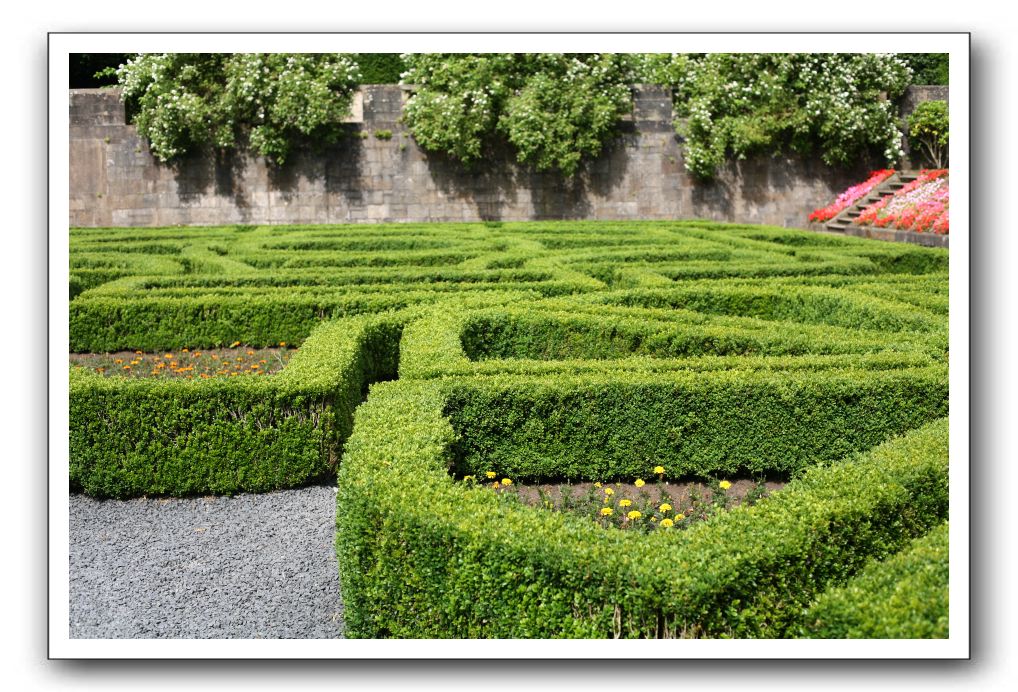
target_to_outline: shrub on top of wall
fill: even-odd
[[[515,151],[517,160],[540,171],[551,170],[572,177],[583,160],[598,156],[615,134],[621,116],[632,110],[633,62],[628,54],[404,54],[407,70],[402,81],[416,88],[405,107],[404,117],[417,143],[427,151],[440,152],[470,166],[486,159],[496,141],[507,141]]]
[[[361,77],[356,63],[349,55],[298,53],[160,53],[136,55],[117,69],[118,80],[139,133],[148,140],[151,151],[160,161],[168,161],[209,145],[221,149],[234,147],[240,141],[248,141],[254,150],[281,165],[295,144],[303,140],[319,144],[335,143],[342,134],[342,121],[349,115],[353,92]]]

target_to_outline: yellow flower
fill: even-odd
[[[602,487],[602,483],[598,482],[596,482],[593,484],[595,488],[600,488]]]
[[[504,486],[508,486],[512,484],[512,480],[508,478],[503,478],[500,483]]]
[[[664,467],[659,465],[654,468],[654,473],[659,475],[665,473],[665,469]]]
[[[672,520],[667,518],[665,518],[660,522],[660,526],[667,528],[672,527],[674,524]]]
[[[279,345],[280,347],[284,347],[288,344],[285,342],[280,342]]]
[[[651,516],[650,519],[650,521],[655,523],[657,522],[657,518],[653,516]]]
[[[642,487],[646,484],[645,483],[642,479],[636,479],[635,484],[636,487]]]
[[[605,507],[601,509],[601,515],[604,516],[608,516],[612,514],[613,514],[613,509],[610,507]]]
[[[189,351],[189,349],[187,348],[183,348],[182,351],[184,353],[188,353]]]
[[[642,513],[638,511],[635,510],[628,512],[627,517],[630,519],[638,519],[642,517]]]
[[[468,482],[476,480],[474,479],[476,478],[472,475],[465,475],[463,479],[464,482]]]
[[[684,514],[680,513],[675,515],[675,521],[681,521],[685,518]]]
[[[610,488],[604,488],[604,491],[605,495],[609,496],[613,494],[615,492]]]
[[[164,353],[164,358],[168,359],[172,359],[173,358],[173,354],[171,353],[166,353],[165,355]]]
[[[123,363],[123,359],[115,359],[114,362],[115,364],[119,364]]]
[[[486,475],[486,477],[490,479],[494,479],[496,477],[496,473],[493,471],[487,471],[485,475]]]
[[[730,488],[732,484],[729,481],[725,480],[719,483],[719,487],[723,490],[726,490]]]
[[[619,506],[624,507],[626,507],[631,506],[632,502],[628,499],[623,499],[619,501]]]
[[[659,506],[659,510],[662,512],[666,512],[671,510],[672,506],[668,503],[664,503]]]

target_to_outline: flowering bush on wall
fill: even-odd
[[[137,55],[117,70],[117,77],[139,133],[148,140],[153,156],[165,162],[206,146],[229,150],[241,139],[248,138],[253,149],[281,165],[295,144],[302,141],[320,144],[336,142],[342,133],[342,121],[348,116],[360,73],[352,56],[342,54],[166,53]]]
[[[616,133],[619,119],[632,110],[633,102],[630,84],[634,78],[634,58],[627,54],[406,54],[402,56],[407,68],[401,81],[415,87],[403,115],[417,143],[427,151],[441,152],[468,165],[485,159],[496,142],[508,142],[515,151],[517,160],[539,171],[555,170],[566,176],[574,175],[583,159],[596,157]]]
[[[825,207],[814,210],[808,217],[810,222],[825,222],[833,218],[867,194],[874,188],[894,173],[894,169],[881,169],[870,173],[869,178],[862,183],[850,187],[840,194],[833,203]]]
[[[854,220],[855,224],[941,234],[949,234],[949,184],[948,169],[922,170],[917,178],[891,196],[886,197],[864,209],[859,217]]]
[[[685,167],[700,178],[711,178],[728,158],[744,159],[751,154],[770,154],[784,149],[803,154],[817,153],[827,165],[845,165],[865,155],[879,154],[891,165],[903,156],[896,101],[911,81],[911,71],[906,62],[894,54],[850,54],[794,53],[784,54],[677,54],[648,61],[647,69],[651,79],[674,87],[677,132],[686,138]]]

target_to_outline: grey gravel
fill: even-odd
[[[70,496],[70,637],[78,638],[342,638],[343,624],[335,548],[335,488],[316,486],[296,490],[222,497],[116,500],[99,501],[80,494]]]

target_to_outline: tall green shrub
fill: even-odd
[[[406,69],[406,64],[399,53],[357,53],[352,56],[360,70],[362,84],[398,84],[402,74]]]
[[[940,100],[921,102],[908,118],[908,129],[910,141],[916,149],[920,149],[936,169],[947,167],[949,152],[949,111],[947,102]]]

